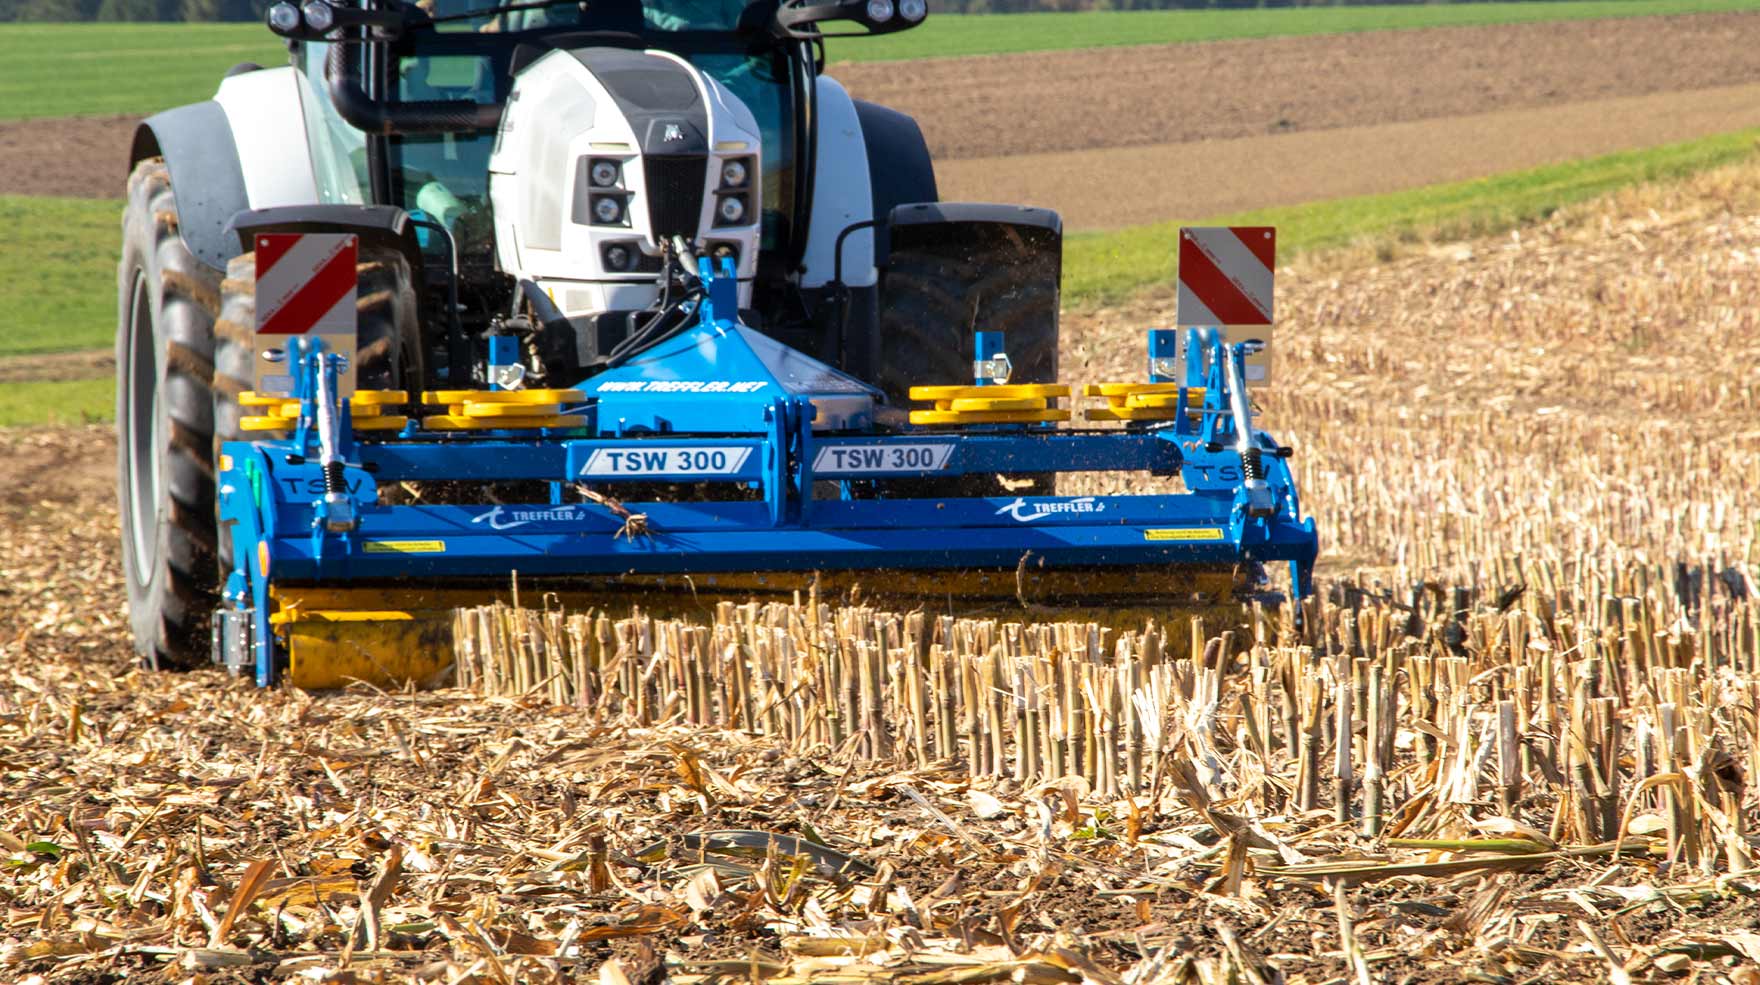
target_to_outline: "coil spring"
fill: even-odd
[[[1262,449],[1253,447],[1242,453],[1243,474],[1247,480],[1263,480],[1265,476],[1262,460]]]

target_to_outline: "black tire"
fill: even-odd
[[[907,393],[912,385],[971,383],[975,330],[1001,331],[1012,368],[1009,383],[1055,383],[1057,373],[1059,292],[1057,258],[999,247],[976,257],[925,251],[894,252],[888,260],[880,299],[878,360],[872,383],[883,390],[898,414],[913,405]],[[1054,490],[1053,475],[1034,474],[1017,476],[971,475],[948,479],[926,479],[891,483],[891,494],[918,497],[1024,495],[1048,495]]]
[[[1012,366],[1011,383],[1055,382],[1057,367],[1058,287],[1056,273],[1030,269],[1045,259],[1004,255],[968,259],[916,251],[894,254],[887,263],[879,316],[879,358],[873,382],[898,406],[909,407],[908,389],[913,385],[970,383],[975,330],[1002,331]]]
[[[213,328],[219,305],[219,276],[192,256],[179,235],[176,199],[162,158],[142,160],[131,173],[123,217],[116,347],[119,505],[121,514],[123,563],[135,649],[147,666],[155,669],[188,668],[206,658],[208,625],[215,598],[216,542],[212,434]]]
[[[400,253],[362,247],[357,273],[357,317],[356,384],[358,389],[421,389],[423,381],[416,298],[408,263]],[[232,258],[221,286],[221,309],[215,329],[213,392],[213,457],[217,460],[222,443],[247,437],[238,424],[242,415],[237,396],[253,387],[253,338],[255,322],[255,252]],[[229,537],[222,536],[217,547],[220,579],[230,570],[232,551]]]

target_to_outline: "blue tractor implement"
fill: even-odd
[[[916,424],[881,424],[877,390],[740,323],[733,268],[713,269],[705,257],[697,272],[706,289],[687,328],[629,362],[586,379],[577,390],[439,391],[420,397],[450,412],[404,418],[388,411],[411,394],[372,392],[341,398],[338,382],[346,358],[313,335],[290,344],[291,397],[256,400],[261,440],[226,442],[219,460],[219,516],[234,559],[214,626],[215,658],[267,685],[336,686],[352,678],[387,680],[434,677],[450,664],[450,608],[508,590],[511,573],[531,592],[671,587],[735,595],[798,587],[814,575],[866,580],[883,595],[908,584],[955,596],[1176,608],[1199,594],[1236,607],[1268,562],[1286,562],[1297,614],[1318,549],[1313,520],[1303,518],[1283,447],[1254,427],[1244,374],[1250,343],[1228,343],[1217,329],[1150,330],[1147,381],[1088,388],[1110,402],[1088,416],[1123,426],[1064,426],[1063,386],[1006,387],[1006,338],[979,332],[972,385],[922,389],[938,409],[913,413]],[[997,474],[1041,476],[1085,472],[1126,472],[1183,479],[1183,493],[1066,496],[923,495],[924,481]],[[394,490],[489,482],[545,491],[528,502],[399,502]]]

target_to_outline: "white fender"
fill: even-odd
[[[872,220],[873,207],[866,145],[853,102],[841,83],[822,75],[815,80],[818,115],[812,208],[801,283],[806,287],[820,287],[831,281],[836,265],[836,238],[850,224]],[[872,229],[866,229],[850,234],[843,247],[844,280],[851,287],[867,287],[877,283]]]

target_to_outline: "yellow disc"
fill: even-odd
[[[1173,409],[1178,406],[1179,394],[1134,394],[1127,398],[1127,406],[1134,408],[1160,408]],[[1201,407],[1201,402],[1193,403],[1188,398],[1188,408]]]
[[[259,394],[253,391],[242,391],[237,398],[240,407],[271,407],[289,399],[286,395],[267,394]]]
[[[284,432],[292,428],[293,423],[283,418],[271,416],[245,416],[240,418],[239,425],[241,430],[249,432]]]
[[[1188,389],[1181,384],[1175,383],[1102,383],[1083,386],[1083,394],[1089,396],[1126,396],[1134,394],[1163,394],[1176,393],[1183,389]],[[1202,397],[1202,388],[1188,388]]]
[[[352,404],[358,407],[367,405],[376,406],[393,405],[407,403],[409,399],[408,392],[401,390],[356,390],[351,399]]]
[[[946,425],[951,424],[1023,423],[1068,421],[1072,415],[1067,409],[961,412],[937,410],[916,410],[910,412],[910,422],[914,424]]]
[[[428,404],[445,405],[458,405],[468,403],[502,403],[540,405],[581,402],[587,398],[581,390],[536,389],[530,390],[496,391],[484,390],[454,390],[432,391],[423,393],[423,401]]]
[[[355,417],[353,423],[354,431],[395,431],[400,430],[407,424],[409,417],[400,415],[378,415],[369,417]]]
[[[1009,384],[992,386],[958,385],[913,386],[909,390],[910,399],[924,401],[939,401],[972,398],[983,399],[1038,398],[1044,399],[1070,396],[1069,386],[1061,384]]]
[[[280,417],[290,421],[295,421],[300,417],[301,405],[299,401],[284,401],[270,411],[271,415]],[[351,405],[351,416],[357,419],[381,416],[385,408],[381,405],[367,404],[369,405]]]
[[[535,404],[468,402],[464,404],[450,406],[449,411],[452,416],[462,416],[476,418],[532,417],[539,416],[553,416],[561,413],[561,404]]]
[[[1102,408],[1091,408],[1084,410],[1085,417],[1092,421],[1169,421],[1177,419],[1177,412],[1170,408],[1140,408],[1110,406]],[[1189,411],[1189,416],[1197,416],[1195,411]]]
[[[1044,398],[1017,397],[1006,398],[962,398],[937,402],[937,409],[944,411],[968,412],[1030,410],[1045,410],[1049,404]]]
[[[528,417],[512,417],[485,419],[454,415],[434,415],[423,418],[423,427],[429,430],[447,431],[527,429],[548,428],[568,428],[585,427],[586,417],[579,415],[559,415]]]

